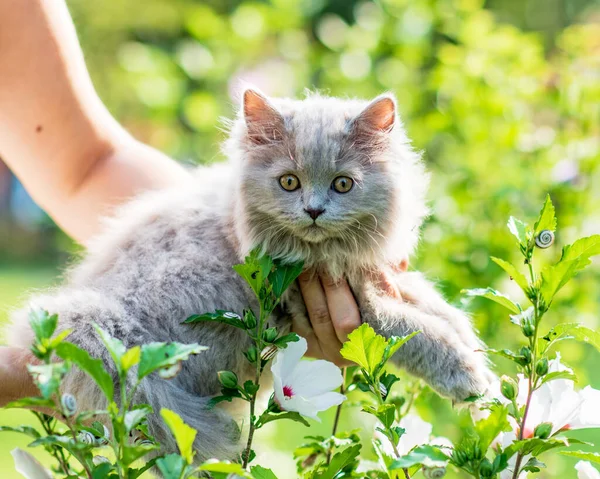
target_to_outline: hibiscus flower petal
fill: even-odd
[[[287,378],[291,375],[304,354],[307,352],[307,344],[306,339],[300,337],[298,342],[288,342],[286,349],[279,350],[272,364],[271,369],[274,375],[279,376],[285,384]]]
[[[429,443],[429,441],[432,431],[432,425],[425,421],[415,414],[409,414],[401,419],[399,426],[405,429],[406,431],[400,438],[398,445],[398,449],[401,455],[406,454],[416,446]]]
[[[578,472],[578,479],[600,479],[600,472],[592,466],[590,462],[584,461],[579,461],[575,466],[575,468]]]
[[[315,361],[304,361],[299,363],[294,370],[289,378],[289,382],[294,385],[294,392],[307,398],[328,392],[339,387],[342,383],[343,379],[340,369],[332,363],[324,360],[317,360]]]

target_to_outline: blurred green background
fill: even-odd
[[[94,84],[112,113],[136,137],[188,164],[221,161],[219,116],[232,116],[240,86],[246,80],[272,95],[301,96],[307,87],[342,97],[372,97],[384,91],[395,92],[405,127],[433,173],[430,195],[432,214],[425,227],[418,255],[411,263],[437,281],[450,300],[461,304],[461,288],[493,286],[519,298],[518,290],[489,258],[490,254],[518,261],[518,250],[505,225],[509,215],[532,221],[549,191],[557,208],[559,227],[555,246],[538,254],[542,262],[558,258],[561,245],[581,236],[600,232],[600,2],[595,0],[382,0],[378,2],[346,0],[197,1],[185,0],[104,0],[100,2],[69,0],[69,4]],[[19,184],[0,164],[0,321],[28,290],[51,284],[75,247],[29,199]],[[548,322],[580,321],[596,329],[600,324],[600,269],[597,263],[562,291]],[[322,423],[309,429],[286,423],[260,432],[259,460],[288,477],[293,477],[289,452],[300,443],[302,435],[329,431],[332,415],[325,415]],[[495,348],[510,347],[520,338],[501,307],[478,300],[467,306],[487,343]],[[456,438],[463,418],[452,412],[448,403],[427,392],[416,405],[424,418],[434,423],[434,434]],[[561,348],[564,360],[578,372],[581,383],[600,388],[600,355],[589,346],[565,343]],[[0,436],[0,478],[16,478],[8,451],[27,443],[12,433]],[[538,477],[574,478],[573,460],[547,457],[549,468]],[[26,412],[0,411],[0,424],[15,424],[28,417]],[[345,411],[343,426],[352,428],[363,425],[359,411]],[[581,439],[600,441],[599,430],[574,433]],[[512,365],[497,359],[497,371],[512,372]]]

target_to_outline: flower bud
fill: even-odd
[[[512,400],[516,398],[518,394],[518,386],[515,380],[508,376],[504,375],[501,378],[501,392],[504,397],[509,400]]]
[[[424,465],[423,470],[423,474],[426,479],[438,479],[444,477],[446,473],[446,467],[425,467]]]
[[[525,337],[533,337],[535,333],[535,327],[530,319],[526,318],[528,319],[523,319],[521,326],[522,327],[522,331]]]
[[[523,346],[520,350],[519,352],[522,358],[524,364],[522,365],[526,365],[531,363],[532,356],[530,348],[526,346]]]
[[[547,439],[550,435],[552,431],[552,424],[548,422],[547,422],[539,424],[535,429],[534,432],[534,436],[541,439]]]
[[[61,396],[61,404],[63,412],[66,417],[71,417],[76,413],[77,409],[77,403],[75,397],[71,394],[66,393]]]
[[[273,328],[269,328],[264,331],[262,337],[264,341],[268,343],[272,343],[277,337],[278,333],[276,327],[271,327]]]
[[[248,349],[248,350],[244,352],[244,354],[250,363],[254,363],[257,361],[258,357],[258,352],[257,347],[253,346]]]
[[[494,476],[494,468],[491,462],[486,458],[484,458],[480,465],[479,472],[481,478],[490,478]]]
[[[238,379],[235,373],[226,370],[224,371],[218,371],[218,378],[221,384],[226,388],[233,389],[237,388],[238,384]]]
[[[244,321],[248,329],[252,329],[256,327],[257,323],[257,321],[253,311],[248,309],[244,311]]]
[[[539,376],[543,376],[547,374],[548,372],[548,362],[547,358],[542,358],[536,362],[536,372]]]

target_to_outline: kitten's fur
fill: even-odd
[[[40,307],[59,315],[59,328],[74,328],[68,339],[110,364],[109,357],[91,325],[94,321],[129,347],[154,341],[197,342],[211,349],[185,362],[181,373],[169,382],[153,375],[142,383],[136,401],[173,409],[199,433],[195,444],[200,460],[211,457],[232,458],[238,451],[238,428],[225,410],[204,408],[209,398],[219,392],[216,371],[234,369],[242,379],[251,375],[242,353],[250,343],[243,331],[214,323],[181,325],[189,315],[222,309],[240,312],[249,305],[257,306],[252,294],[232,269],[252,247],[259,246],[277,258],[305,261],[306,266],[330,273],[334,277],[347,276],[360,307],[362,319],[383,334],[404,335],[416,330],[422,331],[396,354],[395,361],[410,372],[425,379],[436,390],[458,402],[487,389],[489,374],[484,356],[474,351],[482,347],[465,314],[448,305],[420,273],[397,273],[394,279],[403,296],[403,303],[386,296],[370,281],[368,271],[385,264],[397,264],[412,253],[426,209],[424,198],[428,179],[418,155],[412,150],[396,114],[394,98],[386,94],[369,103],[310,95],[303,101],[268,99],[253,90],[246,90],[240,115],[233,123],[225,149],[230,162],[207,169],[201,169],[194,180],[175,189],[145,194],[124,207],[102,235],[90,246],[84,260],[71,271],[66,285],[46,295],[35,297],[24,310],[14,315],[10,344],[29,347],[33,336],[26,319],[29,307]],[[95,387],[80,371],[70,373],[63,389],[75,394],[81,409],[96,409],[102,405]],[[296,285],[288,293],[279,322],[307,313]],[[176,446],[156,415],[150,421],[150,432],[170,451]],[[331,188],[332,181],[341,174],[353,178],[355,183],[350,191],[342,195]],[[298,177],[302,186],[292,193],[281,188],[279,177],[290,172]],[[304,209],[325,209],[315,222]]]

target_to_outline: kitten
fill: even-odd
[[[220,390],[216,372],[225,369],[235,370],[240,378],[249,378],[252,372],[242,353],[250,345],[244,331],[216,323],[185,325],[181,322],[192,314],[222,309],[238,312],[249,305],[258,309],[252,293],[231,268],[257,245],[274,257],[292,261],[303,260],[307,267],[327,272],[335,278],[347,277],[358,302],[362,319],[384,335],[404,335],[416,330],[422,331],[395,354],[395,362],[426,381],[441,394],[458,402],[486,390],[490,376],[484,356],[474,351],[482,347],[465,314],[448,305],[420,273],[397,273],[394,279],[403,296],[403,303],[385,296],[370,280],[369,271],[386,264],[398,264],[412,253],[426,208],[424,199],[428,178],[418,155],[413,151],[398,118],[394,98],[387,94],[369,102],[337,99],[311,95],[304,100],[268,99],[254,90],[245,91],[239,117],[232,123],[230,136],[225,145],[227,163],[199,170],[195,179],[174,189],[144,194],[124,207],[91,246],[82,262],[71,271],[65,285],[48,294],[32,298],[27,308],[16,314],[9,334],[11,344],[29,348],[33,337],[26,318],[30,307],[40,307],[59,315],[59,329],[73,328],[68,339],[111,365],[109,357],[92,326],[93,321],[130,347],[154,341],[196,342],[211,348],[183,364],[182,372],[169,382],[154,375],[145,379],[134,400],[152,405],[157,412],[162,406],[174,410],[199,433],[195,444],[199,461],[210,457],[233,458],[238,452],[239,431],[231,416],[222,409],[207,410],[206,403]],[[81,410],[102,408],[96,387],[77,369],[66,378],[63,390],[76,395]],[[284,325],[295,315],[307,315],[297,285],[286,293],[283,312],[275,320]],[[171,436],[155,413],[149,420],[149,431],[169,450],[176,449]]]

